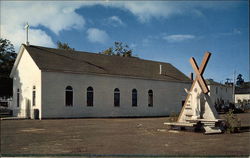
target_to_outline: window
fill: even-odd
[[[36,88],[37,87],[33,86],[32,97],[32,105],[35,106],[36,104]]]
[[[216,87],[216,94],[218,94],[218,87]]]
[[[115,88],[114,93],[114,105],[115,107],[119,107],[120,105],[120,92],[118,88]]]
[[[87,106],[93,106],[93,88],[92,87],[88,87],[87,90]]]
[[[20,91],[21,90],[17,89],[17,107],[21,106],[20,105]]]
[[[153,106],[153,92],[154,91],[150,90],[148,92],[148,106],[151,107]]]
[[[137,91],[138,90],[134,89],[132,91],[132,106],[137,106]]]
[[[71,86],[67,86],[66,88],[65,95],[65,105],[68,106],[73,106],[73,88]]]

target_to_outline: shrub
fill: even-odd
[[[239,118],[238,118],[236,114],[233,113],[234,110],[230,110],[228,111],[230,112],[226,113],[225,118],[225,129],[227,133],[232,133],[239,132],[241,124],[241,122]]]

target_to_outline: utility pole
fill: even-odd
[[[26,45],[29,46],[28,37],[28,30],[29,28],[28,21],[25,26],[26,32]]]
[[[233,103],[235,103],[235,79],[236,71],[234,69],[233,76]]]

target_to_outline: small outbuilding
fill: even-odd
[[[134,117],[157,116],[164,116],[179,112],[186,97],[184,88],[189,89],[191,85],[191,80],[175,67],[168,63],[145,60],[134,57],[109,56],[100,54],[84,52],[63,50],[30,45],[21,45],[18,55],[10,75],[13,80],[13,115],[18,117],[35,118],[43,119],[44,118],[68,118],[91,117]]]
[[[248,105],[248,109],[250,105],[250,82],[245,82],[243,83],[241,84],[243,85],[237,86],[235,88],[235,103],[239,104],[243,106]]]

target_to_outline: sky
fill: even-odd
[[[211,78],[218,82],[224,83],[228,77],[231,80],[239,74],[242,74],[245,81],[249,81],[250,76],[249,71],[250,68],[249,63],[250,59],[249,52],[249,1],[244,0],[212,1],[111,1],[107,0],[105,1],[0,1],[0,13],[1,38],[6,38],[12,42],[17,53],[22,43],[26,43],[26,32],[24,27],[27,22],[30,26],[29,33],[29,41],[31,45],[36,45],[56,48],[57,41],[65,42],[77,50],[98,53],[114,45],[115,40],[125,43],[133,50],[133,54],[142,59],[152,60],[170,63],[189,77],[190,72],[194,72],[189,62],[190,57],[194,57],[200,66],[204,53],[209,50],[212,54],[204,74],[204,78]]]

